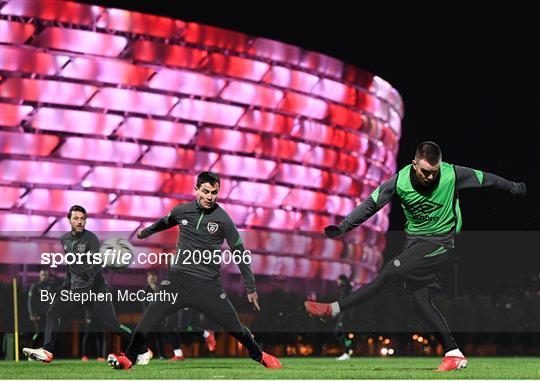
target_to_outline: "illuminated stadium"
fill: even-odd
[[[360,11],[336,3],[297,9],[270,4],[243,5],[111,0],[0,0],[0,301],[0,379],[74,378],[191,379],[363,379],[450,378],[458,371],[467,378],[537,378],[540,349],[540,276],[535,248],[538,241],[536,142],[528,129],[536,118],[534,75],[538,73],[538,60],[530,46],[539,45],[522,5],[517,18],[509,10],[448,8],[439,12],[362,4]],[[105,256],[103,263],[93,261],[114,250],[127,251],[128,262]]]
[[[2,188],[2,266],[11,269],[6,279],[22,269],[16,264],[39,265],[38,253],[54,251],[59,233],[69,230],[65,216],[67,210],[74,202],[85,206],[89,213],[88,229],[97,232],[125,232],[132,240],[137,229],[167,214],[175,205],[192,199],[195,177],[202,170],[212,170],[222,177],[219,201],[241,230],[247,247],[254,253],[252,267],[255,275],[316,280],[333,280],[343,272],[362,285],[376,274],[385,245],[389,208],[343,240],[326,240],[320,233],[326,224],[340,220],[395,171],[403,104],[397,91],[385,80],[334,58],[284,43],[201,24],[111,8],[74,3],[9,1],[0,11],[2,54],[1,122],[2,158],[0,165]],[[141,250],[174,250],[176,230],[153,236]],[[115,285],[137,284],[139,277],[117,277]],[[223,273],[239,273],[236,265],[224,266]]]

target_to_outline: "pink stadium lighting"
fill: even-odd
[[[281,42],[181,20],[65,1],[36,0],[31,2],[9,0],[0,10],[0,67],[2,71],[0,93],[0,184],[2,192],[0,218],[4,230],[32,230],[32,245],[39,247],[57,243],[50,233],[65,229],[64,214],[70,204],[85,204],[96,229],[134,232],[142,225],[166,214],[177,204],[192,198],[195,174],[204,170],[216,171],[222,178],[221,203],[241,230],[247,247],[254,252],[252,265],[255,274],[332,280],[342,273],[349,274],[360,285],[372,279],[382,258],[389,209],[339,241],[325,240],[320,234],[323,227],[341,218],[394,172],[404,108],[399,93],[385,80],[332,57]],[[154,248],[173,249],[175,232],[144,243]],[[1,246],[7,250],[23,243],[17,235],[2,237]],[[38,263],[36,258],[21,258],[5,255],[2,263]],[[226,266],[224,272],[238,273],[236,266]]]

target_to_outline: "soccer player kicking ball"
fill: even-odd
[[[383,267],[378,276],[370,283],[357,290],[341,301],[329,304],[306,301],[305,306],[310,315],[323,316],[337,316],[343,311],[375,297],[392,282],[400,277],[404,282],[405,290],[412,295],[414,309],[431,327],[446,352],[438,371],[446,371],[465,368],[467,361],[454,340],[444,318],[433,303],[434,290],[440,290],[441,286],[437,268],[449,259],[450,252],[454,247],[454,237],[461,229],[461,218],[457,191],[469,188],[490,187],[506,191],[515,196],[524,196],[526,192],[525,183],[515,183],[492,174],[443,162],[441,150],[435,142],[423,142],[417,146],[414,160],[377,188],[370,197],[353,210],[340,224],[327,226],[324,232],[327,237],[333,238],[343,234],[357,227],[390,202],[394,195],[399,198],[406,218],[405,230],[407,234],[402,252]]]
[[[109,354],[108,363],[115,369],[129,369],[135,362],[138,352],[145,342],[145,337],[151,328],[168,315],[185,307],[194,308],[212,319],[244,345],[248,351],[251,358],[268,368],[282,368],[281,364],[277,358],[262,351],[249,330],[241,323],[235,310],[222,288],[220,277],[221,246],[226,239],[231,251],[238,253],[245,253],[243,243],[234,223],[229,216],[216,202],[220,188],[220,179],[217,174],[210,172],[202,172],[197,178],[195,190],[196,200],[176,206],[168,215],[137,234],[138,238],[143,239],[155,233],[179,225],[180,229],[177,244],[177,257],[170,263],[167,278],[161,282],[161,290],[179,295],[174,302],[158,300],[150,303],[132,335],[130,344],[125,354]],[[255,280],[248,261],[242,260],[238,265],[244,279],[247,292],[247,299],[260,311],[255,285]],[[205,254],[209,252],[213,254],[210,261]]]
[[[124,345],[129,342],[131,330],[118,322],[112,301],[95,301],[81,302],[82,297],[86,294],[105,294],[109,292],[108,286],[103,277],[101,264],[82,260],[69,265],[62,289],[70,291],[72,297],[62,299],[59,295],[55,296],[53,303],[47,312],[44,344],[42,348],[23,348],[23,353],[31,360],[36,360],[49,363],[53,360],[55,344],[60,326],[60,319],[82,307],[91,311],[93,316],[99,319],[105,328],[121,337]],[[74,205],[69,209],[67,217],[72,230],[63,235],[60,239],[65,253],[82,253],[93,254],[99,252],[100,246],[98,237],[92,232],[85,229],[87,218],[86,210],[82,206]],[[141,364],[149,362],[153,353],[144,346],[142,346],[136,356]]]

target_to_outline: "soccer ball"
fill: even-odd
[[[100,249],[100,252],[103,257],[104,262],[105,266],[113,270],[119,270],[128,267],[131,263],[135,250],[135,249],[129,242],[129,241],[123,238],[112,238],[114,239],[109,239],[103,242]]]

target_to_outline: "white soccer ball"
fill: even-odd
[[[112,238],[114,239],[109,239],[103,242],[100,249],[100,252],[103,257],[104,262],[105,266],[113,270],[119,270],[128,267],[131,263],[132,259],[134,255],[135,249],[129,242],[129,241],[123,238]]]

